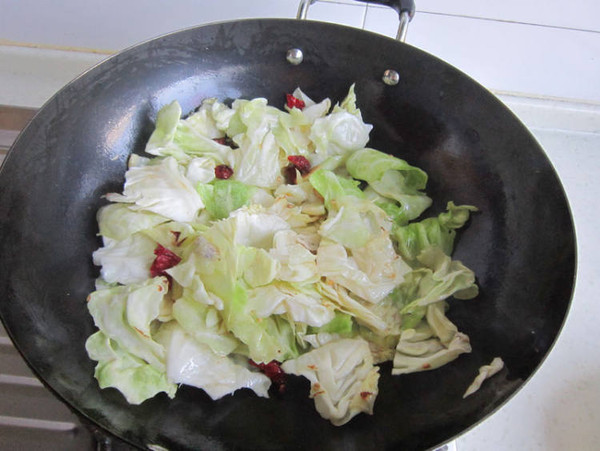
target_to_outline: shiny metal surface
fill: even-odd
[[[301,0],[299,4],[298,10],[296,18],[302,20],[303,20],[307,19],[308,11],[309,7],[317,0]]]
[[[294,65],[296,65],[300,64],[303,60],[304,56],[302,50],[298,48],[292,48],[287,51],[286,58],[288,62]]]
[[[382,79],[385,84],[390,86],[394,86],[398,84],[399,83],[400,77],[397,71],[390,69],[389,69],[384,72]]]
[[[405,42],[407,37],[408,27],[411,17],[409,13],[403,10],[399,17],[399,25],[397,34],[396,39],[401,42]]]

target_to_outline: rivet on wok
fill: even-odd
[[[394,70],[389,69],[384,72],[382,79],[384,83],[390,86],[393,86],[398,84],[400,79],[398,72]]]
[[[287,51],[287,53],[286,58],[288,62],[294,65],[296,65],[300,64],[303,60],[303,51],[297,48],[292,48]]]

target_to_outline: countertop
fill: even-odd
[[[539,141],[557,171],[566,191],[575,221],[578,246],[578,265],[576,286],[571,308],[559,338],[545,362],[528,383],[499,411],[456,440],[457,450],[596,450],[600,441],[600,356],[597,334],[600,305],[597,298],[597,270],[600,266],[600,239],[597,231],[600,165],[600,23],[600,6],[591,0],[578,0],[565,4],[556,0],[507,1],[491,4],[470,0],[422,0],[417,2],[417,13],[409,28],[408,42],[451,63],[491,90],[516,113]],[[296,0],[225,1],[181,0],[167,4],[158,0],[96,0],[83,3],[70,0],[54,1],[51,6],[40,0],[0,1],[0,104],[37,108],[72,78],[113,53],[137,42],[166,32],[213,21],[249,17],[294,17],[298,6]],[[348,0],[316,2],[309,11],[309,19],[330,21],[391,35],[395,34],[397,17],[393,11],[379,6],[368,6]],[[9,448],[0,435],[0,450]],[[0,336],[0,346],[7,345],[6,340]],[[0,377],[0,390],[7,381]]]

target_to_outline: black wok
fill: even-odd
[[[418,49],[375,34],[332,24],[291,20],[249,20],[198,27],[153,40],[116,55],[81,76],[53,97],[20,135],[6,159],[0,177],[0,316],[11,338],[32,369],[51,390],[81,416],[136,446],[155,444],[171,449],[393,449],[423,449],[438,445],[467,430],[502,405],[538,368],[556,339],[567,312],[574,283],[575,263],[574,227],[564,191],[545,154],[524,126],[490,93],[456,69]],[[339,429],[319,417],[308,397],[308,383],[293,378],[286,394],[265,401],[244,390],[213,403],[201,390],[182,387],[173,401],[162,395],[133,407],[114,389],[100,390],[93,376],[94,363],[85,355],[84,342],[95,329],[84,302],[98,274],[90,255],[99,245],[95,215],[105,192],[121,190],[129,154],[142,152],[159,108],[176,98],[189,113],[207,96],[222,99],[265,97],[278,107],[284,103],[284,94],[299,86],[314,99],[340,99],[354,82],[365,121],[374,125],[370,146],[399,156],[429,172],[428,192],[434,200],[431,215],[443,209],[447,201],[476,205],[480,210],[460,236],[454,256],[476,272],[482,294],[473,301],[452,300],[449,316],[471,339],[473,352],[436,371],[392,377],[387,366],[381,369],[380,391],[373,416],[361,415]],[[502,356],[507,368],[484,384],[479,392],[463,401],[462,395],[480,367],[496,356]],[[286,59],[286,50],[297,47],[304,51],[304,62],[292,66]],[[398,70],[400,83],[390,87],[380,80],[385,69]]]

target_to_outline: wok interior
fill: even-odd
[[[452,67],[416,49],[370,33],[328,24],[279,20],[252,20],[199,27],[152,41],[115,56],[65,88],[47,104],[17,141],[5,164],[0,180],[2,245],[0,313],[10,335],[35,372],[74,409],[120,437],[140,446],[156,443],[169,448],[286,448],[298,446],[323,449],[426,448],[443,442],[471,426],[501,405],[537,368],[554,342],[565,316],[571,296],[575,263],[573,226],[564,192],[549,162],[530,134],[492,95]],[[374,416],[360,415],[345,427],[335,428],[318,416],[308,395],[308,382],[293,377],[287,394],[265,401],[244,390],[213,403],[201,390],[183,387],[173,401],[161,395],[138,406],[129,406],[115,389],[100,390],[93,378],[94,363],[87,358],[83,342],[95,330],[84,303],[99,271],[92,265],[91,254],[99,245],[95,215],[105,192],[121,190],[129,153],[142,153],[158,109],[176,98],[188,113],[208,97],[223,99],[266,97],[272,105],[282,107],[285,94],[298,86],[314,99],[341,100],[353,82],[365,122],[374,124],[369,147],[392,153],[429,173],[428,194],[435,200],[430,215],[444,209],[447,201],[478,206],[480,210],[460,234],[454,256],[475,271],[482,292],[478,298],[468,301],[452,300],[448,317],[471,338],[473,352],[438,370],[392,378],[389,366],[383,365]],[[503,357],[507,368],[484,384],[480,392],[464,400],[461,395],[482,366],[497,356]],[[398,70],[402,81],[393,88],[381,83],[381,74],[389,67]],[[292,66],[284,59],[287,49],[301,47],[306,57],[300,66]]]

